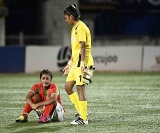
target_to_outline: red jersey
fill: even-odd
[[[59,93],[58,87],[54,84],[52,82],[48,90],[44,91],[43,88],[42,84],[40,83],[36,83],[38,84],[33,85],[30,91],[31,91],[36,94],[39,94],[43,101],[44,101],[48,98],[46,97],[50,97],[52,93],[53,94],[56,94],[57,96],[57,100],[61,105],[60,91]]]

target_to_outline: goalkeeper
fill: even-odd
[[[86,125],[88,124],[87,111],[87,101],[85,93],[85,84],[87,84],[91,83],[91,76],[93,75],[94,67],[94,63],[93,58],[91,52],[92,49],[91,44],[91,36],[89,28],[80,19],[80,13],[75,4],[72,4],[67,7],[64,11],[64,17],[67,24],[72,26],[71,35],[71,45],[72,53],[71,58],[68,63],[66,67],[63,69],[64,73],[65,74],[63,75],[68,74],[65,85],[65,89],[68,95],[70,100],[74,106],[77,112],[76,118],[70,123],[73,125],[82,125],[82,124]],[[78,94],[73,90],[74,85],[76,85],[77,90]]]
[[[54,121],[62,121],[64,118],[64,110],[62,106],[60,95],[60,93],[57,86],[51,82],[53,76],[51,72],[48,70],[44,70],[40,72],[40,83],[37,83],[32,86],[26,97],[26,103],[25,105],[21,116],[14,121],[19,122],[27,122],[28,120],[28,116],[31,111],[34,110],[38,119],[39,119],[38,122],[40,123],[44,123]]]

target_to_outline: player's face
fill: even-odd
[[[68,25],[73,25],[74,23],[73,17],[68,15],[64,15],[65,20]]]
[[[42,84],[42,85],[44,88],[49,86],[51,83],[51,79],[49,75],[47,74],[43,74],[40,80],[40,81]]]

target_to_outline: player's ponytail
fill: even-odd
[[[70,5],[64,10],[64,14],[71,15],[74,17],[74,20],[79,20],[80,18],[80,13],[78,9],[76,4],[72,4]]]

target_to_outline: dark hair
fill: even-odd
[[[73,15],[74,16],[74,20],[76,20],[80,19],[80,13],[76,5],[77,4],[73,4],[69,5],[64,11],[64,14],[69,15]]]
[[[53,74],[47,69],[45,69],[41,71],[39,77],[40,75],[40,80],[42,76],[44,74],[48,74],[50,77],[52,81]]]

